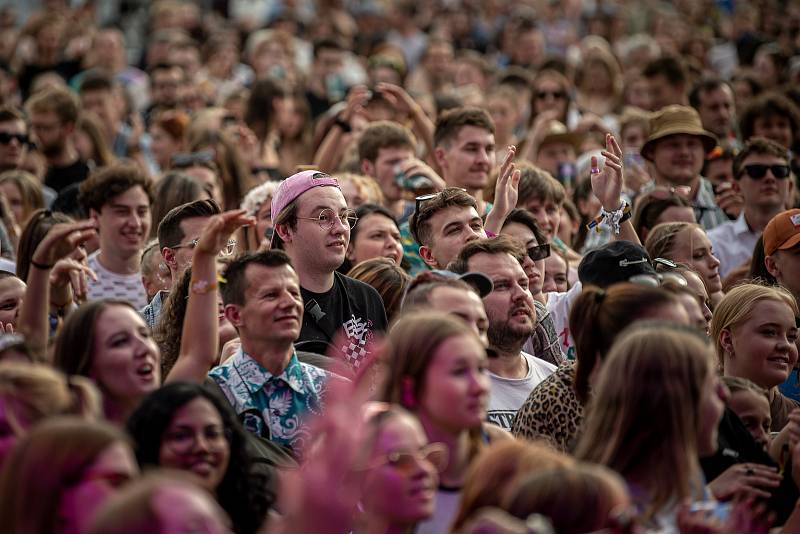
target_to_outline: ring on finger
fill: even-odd
[[[745,474],[748,476],[752,476],[754,475],[754,471],[751,466],[746,466]]]

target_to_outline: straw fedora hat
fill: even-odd
[[[547,130],[542,140],[539,145],[540,148],[548,144],[555,143],[563,143],[571,145],[575,150],[576,154],[581,154],[581,146],[585,138],[584,134],[576,132],[570,132],[564,124],[556,120],[550,120],[547,125]]]
[[[716,136],[703,128],[699,115],[694,108],[680,105],[671,105],[663,108],[650,117],[650,135],[641,150],[641,156],[648,160],[652,160],[652,149],[657,141],[671,135],[680,134],[694,135],[700,138],[706,154],[717,146],[718,141]]]

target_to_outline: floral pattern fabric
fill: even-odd
[[[326,382],[331,375],[322,369],[300,362],[294,353],[282,374],[274,376],[240,348],[234,356],[209,372],[209,377],[219,385],[247,430],[281,445],[285,445],[297,450],[306,442],[309,436],[305,423],[307,417],[320,414],[322,407],[322,398]]]

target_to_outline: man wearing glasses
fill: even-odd
[[[8,170],[20,168],[26,156],[30,143],[27,126],[22,113],[18,110],[9,106],[0,107],[0,172]]]
[[[215,200],[207,199],[202,199],[175,207],[167,213],[158,225],[158,247],[169,274],[170,279],[173,283],[179,279],[181,274],[191,263],[198,238],[211,217],[222,212]],[[141,312],[150,327],[154,328],[160,314],[162,306],[169,292],[162,290],[157,292],[151,301]],[[234,253],[236,246],[236,240],[230,240],[228,248],[221,251],[220,256],[229,256]]]
[[[30,119],[31,129],[36,139],[38,149],[46,160],[48,169],[44,179],[44,184],[59,193],[70,185],[79,183],[86,179],[90,170],[86,162],[82,161],[75,146],[73,133],[79,114],[79,105],[77,99],[67,88],[48,88],[36,93],[26,101],[25,108]]]
[[[375,332],[384,332],[388,323],[380,294],[370,286],[340,274],[336,270],[344,261],[352,227],[357,223],[355,212],[349,209],[337,181],[326,174],[311,170],[298,173],[282,181],[272,198],[272,216],[274,230],[271,247],[283,249],[290,258],[299,278],[305,311],[301,333],[296,344],[298,349],[324,354],[334,353],[343,357],[352,368],[357,369],[370,354],[369,342]]]
[[[114,298],[129,301],[137,310],[147,305],[147,296],[141,280],[140,257],[149,236],[151,222],[152,182],[137,167],[129,165],[114,165],[94,174],[80,185],[80,202],[90,217],[96,221],[99,236],[100,248],[88,258],[88,266],[98,275],[96,280],[88,279],[88,298],[92,300],[104,298]]]
[[[762,137],[754,137],[747,142],[744,149],[733,159],[734,183],[744,199],[743,210],[735,221],[725,222],[707,233],[715,254],[720,262],[720,274],[723,278],[738,267],[750,261],[756,242],[769,221],[785,209],[791,202],[793,187],[786,149],[777,143]]]
[[[488,420],[510,431],[517,411],[523,404],[535,386],[557,369],[555,364],[563,360],[558,338],[544,334],[535,338],[542,341],[535,346],[536,354],[529,354],[523,351],[524,344],[542,327],[537,321],[537,309],[529,288],[529,279],[521,264],[525,255],[524,248],[513,238],[505,236],[472,241],[464,247],[451,267],[456,273],[477,272],[487,275],[493,282],[493,290],[482,299],[488,319],[489,365],[491,384],[488,411]]]

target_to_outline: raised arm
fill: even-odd
[[[24,335],[29,346],[37,357],[42,358],[46,356],[49,333],[50,285],[62,276],[69,276],[70,271],[80,274],[93,274],[89,268],[81,263],[65,259],[79,246],[95,235],[96,225],[95,221],[88,220],[75,223],[58,224],[53,226],[36,248],[32,256],[31,267],[28,274],[26,291],[20,310],[17,326],[18,331]],[[58,263],[58,272],[53,271]]]
[[[313,164],[323,172],[334,173],[338,168],[346,143],[351,137],[350,131],[352,127],[351,121],[356,114],[362,113],[369,96],[369,90],[364,86],[359,85],[352,88],[348,94],[344,110],[339,113],[321,143],[314,156]]]
[[[216,261],[219,252],[227,246],[232,234],[239,228],[245,225],[255,225],[255,219],[247,215],[245,209],[229,211],[211,218],[198,239],[192,261],[192,273],[178,359],[165,379],[165,383],[180,381],[201,383],[217,360],[219,350],[218,325],[218,279]]]
[[[601,202],[604,212],[611,214],[618,213],[623,206],[621,195],[623,180],[623,174],[622,151],[614,135],[606,134],[606,150],[601,153],[605,158],[604,169],[599,169],[597,158],[592,156],[591,163],[592,170],[591,179],[592,191]],[[619,224],[619,231],[611,233],[616,240],[625,240],[640,244],[640,240],[634,229],[629,217],[624,217],[625,221]],[[599,224],[609,224],[608,216]]]
[[[397,85],[386,83],[380,83],[376,85],[376,90],[382,94],[386,99],[396,107],[398,111],[403,112],[411,118],[413,125],[413,130],[425,144],[427,155],[432,156],[434,151],[434,139],[435,125],[425,113],[423,109],[408,93],[405,89]]]
[[[507,154],[501,166],[495,188],[495,192],[493,208],[487,216],[484,227],[486,231],[499,234],[508,215],[516,206],[518,199],[518,189],[521,172],[515,168],[514,160],[516,153],[516,146],[510,146]]]

